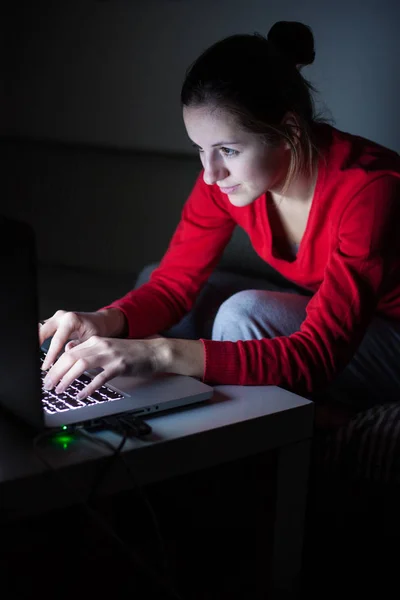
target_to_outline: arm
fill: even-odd
[[[310,393],[332,381],[352,358],[376,310],[380,298],[394,283],[399,281],[398,242],[399,233],[400,179],[388,175],[374,181],[350,199],[342,214],[338,232],[337,246],[331,256],[320,288],[310,301],[307,308],[307,316],[299,331],[288,337],[238,342],[223,342],[203,340],[205,351],[205,367],[204,380],[211,383],[249,385],[277,385],[286,387],[300,393]]]
[[[118,309],[124,316],[127,329],[126,336],[130,338],[144,338],[164,330],[176,323],[190,310],[199,291],[215,267],[234,230],[235,223],[222,200],[220,194],[213,194],[213,186],[206,185],[203,180],[203,172],[201,172],[189,197],[183,208],[181,220],[172,238],[167,251],[159,266],[153,273],[150,281],[139,288],[130,292],[103,309]]]
[[[177,373],[183,375],[187,375],[201,379],[204,375],[205,361],[205,355],[202,341],[198,340],[174,339],[161,337],[149,341],[153,347],[154,357],[154,372],[159,373]]]
[[[159,337],[143,340],[111,340],[93,337],[61,357],[51,372],[54,381],[58,381],[79,358],[95,357],[95,363],[89,368],[101,366],[105,369],[101,376],[106,380],[121,373],[139,374],[143,372],[169,372],[199,377],[210,383],[249,385],[280,385],[301,393],[311,393],[330,382],[353,356],[383,296],[397,294],[400,287],[400,255],[398,230],[400,203],[400,179],[385,177],[370,184],[349,201],[343,212],[337,234],[337,244],[331,256],[320,288],[308,304],[307,316],[299,331],[288,337],[238,342],[220,342],[208,340],[177,340]],[[93,344],[102,344],[101,351],[93,353]],[[100,365],[98,357],[104,359]],[[68,376],[63,385],[69,383]]]

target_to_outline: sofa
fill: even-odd
[[[1,213],[25,220],[33,226],[37,240],[39,305],[40,318],[46,318],[59,308],[75,310],[93,310],[122,295],[134,286],[139,274],[145,266],[158,261],[165,250],[179,218],[182,207],[200,169],[197,156],[156,153],[13,137],[1,139],[5,161],[5,194]],[[324,478],[325,501],[331,497],[330,483],[340,481],[343,489],[349,489],[354,485],[364,484],[375,490],[396,490],[400,479],[400,405],[383,405],[338,419],[325,407],[319,416],[317,411],[313,461],[313,473]],[[278,284],[285,283],[280,275],[260,259],[252,250],[247,235],[237,227],[218,267],[223,270],[246,273],[262,278],[267,277]],[[350,505],[344,494],[343,505]]]

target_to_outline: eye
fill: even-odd
[[[229,157],[233,157],[238,155],[240,153],[236,150],[224,147],[221,147],[220,150],[224,156]]]

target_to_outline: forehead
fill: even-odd
[[[233,136],[243,138],[249,135],[241,127],[233,115],[225,109],[217,107],[201,106],[199,107],[183,107],[183,118],[189,136],[194,142],[199,143],[198,138],[206,139],[211,144],[218,140],[217,138],[229,140]]]

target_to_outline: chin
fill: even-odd
[[[230,202],[233,206],[238,207],[245,207],[249,205],[255,201],[257,197],[254,196],[254,197],[248,194],[242,194],[234,193],[230,195],[228,195],[228,197]]]

